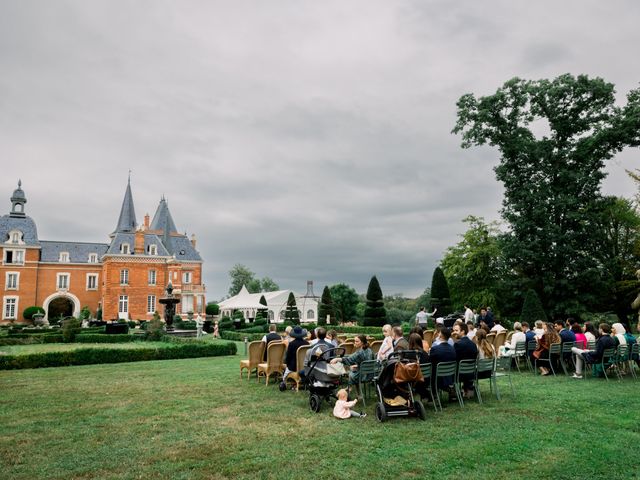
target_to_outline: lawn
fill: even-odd
[[[305,392],[279,392],[276,386],[238,379],[239,356],[9,371],[0,371],[0,466],[3,479],[138,479],[160,478],[183,479],[258,479],[439,478],[508,479],[639,478],[637,447],[640,443],[640,381],[573,380],[514,373],[517,398],[511,397],[504,386],[502,402],[490,398],[485,384],[485,405],[469,403],[467,407],[449,406],[439,415],[429,411],[427,422],[400,417],[379,425],[374,416],[374,400],[367,403],[368,418],[338,421],[327,407],[318,414],[310,413]]]

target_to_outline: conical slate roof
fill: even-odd
[[[122,232],[135,232],[137,224],[135,214],[134,205],[131,192],[130,181],[128,181],[127,187],[125,193],[116,229],[113,233]]]
[[[177,234],[177,229],[173,220],[168,206],[168,202],[162,197],[152,220],[150,227],[151,230],[162,230],[166,234],[176,232]]]

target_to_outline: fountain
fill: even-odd
[[[159,303],[165,305],[165,310],[164,314],[166,329],[167,332],[170,332],[174,330],[173,324],[175,313],[175,305],[180,303],[180,299],[174,297],[172,293],[174,289],[170,281],[166,287],[167,296],[159,299]]]

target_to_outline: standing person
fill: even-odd
[[[214,327],[213,336],[215,338],[220,338],[219,327],[219,325],[217,319],[214,323]]]
[[[282,377],[282,380],[280,384],[280,391],[286,391],[286,379],[289,374],[297,371],[297,351],[300,346],[309,345],[305,338],[307,335],[307,331],[296,325],[289,333],[290,340],[288,344],[285,356],[285,363],[286,367]]]
[[[468,304],[465,304],[464,307],[465,311],[464,316],[464,320],[467,325],[469,321],[473,322],[475,320],[475,316],[472,309],[470,308]]]
[[[582,371],[584,363],[594,364],[602,360],[602,357],[605,349],[610,348],[615,348],[616,344],[614,339],[610,335],[611,330],[609,325],[605,323],[601,323],[599,326],[599,330],[600,336],[596,343],[596,350],[585,350],[575,347],[571,350],[575,354],[576,366],[576,371],[573,376],[573,378],[580,379],[582,378]]]
[[[425,308],[424,306],[420,308],[420,310],[416,315],[416,325],[421,327],[424,331],[428,326],[428,319],[434,315],[436,311],[436,309],[432,312],[431,313],[427,313]]]

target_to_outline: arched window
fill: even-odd
[[[307,312],[307,319],[313,319],[315,318],[315,314],[314,310],[310,309]]]

